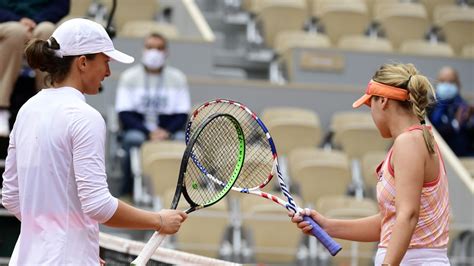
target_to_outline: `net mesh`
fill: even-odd
[[[229,114],[236,118],[240,124],[244,133],[245,139],[245,161],[243,167],[234,187],[247,188],[254,188],[259,186],[264,183],[266,184],[269,180],[267,180],[272,171],[273,163],[273,156],[269,142],[266,134],[255,118],[256,115],[238,103],[223,101],[214,101],[205,104],[197,108],[191,118],[191,123],[187,130],[187,140],[196,130],[202,122],[212,114],[220,113]]]
[[[225,116],[218,116],[209,122],[201,131],[192,148],[184,177],[184,181],[187,193],[193,202],[199,205],[205,205],[213,203],[225,195],[229,188],[224,187],[227,183],[232,181],[233,174],[238,165],[239,158],[244,155],[240,153],[240,145],[239,136],[235,127],[231,120]],[[204,168],[207,173],[212,176],[213,181],[199,169]]]
[[[107,266],[129,265],[133,261],[144,246],[144,243],[122,238],[101,232],[100,235],[100,257],[105,260]],[[155,252],[151,259],[147,264],[148,266],[159,265],[240,265],[235,263],[198,255],[160,247]]]

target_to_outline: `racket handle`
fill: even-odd
[[[333,257],[334,256],[342,249],[341,245],[332,239],[312,218],[308,216],[304,216],[303,219],[309,223],[312,227],[311,233],[319,240],[330,253]]]
[[[157,232],[155,232],[146,244],[136,259],[131,262],[131,265],[141,266],[145,266],[148,261],[152,256],[156,250],[161,244],[166,236],[167,235],[161,234],[161,235]]]

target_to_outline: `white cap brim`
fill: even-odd
[[[133,63],[134,62],[134,58],[131,56],[117,50],[113,50],[111,51],[103,52],[104,54],[108,56],[112,59],[119,62],[127,64]]]

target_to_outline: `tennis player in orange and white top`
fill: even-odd
[[[102,26],[95,22],[84,19],[71,19],[61,24],[47,41],[33,40],[26,48],[26,58],[32,68],[48,72],[51,87],[43,90],[26,102],[20,110],[11,134],[5,170],[3,177],[2,204],[21,221],[21,231],[10,261],[10,265],[99,265],[99,223],[115,227],[156,230],[166,234],[172,234],[178,231],[181,224],[188,216],[183,211],[173,210],[163,210],[156,212],[141,210],[126,204],[111,195],[107,185],[104,161],[105,123],[99,112],[86,103],[84,94],[92,95],[97,94],[102,80],[110,75],[109,61],[114,60],[124,63],[133,63],[133,58],[115,49],[111,40]]]
[[[442,158],[429,127],[425,125],[426,109],[434,95],[434,91],[428,79],[419,73],[412,64],[385,64],[377,71],[369,83],[365,94],[353,104],[354,109],[364,104],[370,107],[373,119],[379,131],[384,138],[393,138],[394,142],[385,159],[376,170],[378,178],[377,195],[380,212],[374,216],[353,220],[345,220],[329,219],[313,210],[306,209],[305,214],[310,215],[333,237],[342,239],[365,242],[380,242],[374,265],[450,265],[447,256],[448,232],[450,211],[448,189],[448,182]],[[306,233],[312,228],[301,219],[301,215],[296,215],[291,219]]]

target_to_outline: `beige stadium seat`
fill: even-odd
[[[337,46],[341,49],[357,51],[372,52],[392,52],[393,48],[390,42],[385,38],[378,38],[361,35],[349,35],[347,36],[343,36],[340,38]]]
[[[362,34],[368,25],[369,24],[369,20],[366,3],[362,1],[346,0],[326,0],[320,1],[316,8],[318,9],[313,12],[320,18],[320,21],[324,26],[326,33],[335,45],[341,37],[345,35],[351,35]]]
[[[468,171],[473,179],[474,177],[474,157],[460,157],[460,160],[461,162]]]
[[[299,30],[303,29],[304,23],[306,20],[306,4],[305,0],[259,0],[262,2],[259,10],[257,13],[257,22],[261,24],[262,34],[264,37],[265,44],[269,47],[273,48],[274,43],[277,33],[284,31]]]
[[[417,55],[429,56],[446,57],[450,57],[454,56],[454,52],[450,45],[446,43],[439,43],[441,42],[434,43],[424,40],[407,40],[402,43],[400,47],[400,52],[404,54]]]
[[[159,10],[159,0],[140,0],[139,4],[134,0],[118,0],[114,19],[117,32],[121,32],[122,28],[125,23],[129,21],[144,20],[153,20],[155,16]],[[108,8],[109,12],[112,5],[112,0],[101,0]]]
[[[329,48],[331,45],[330,41],[327,35],[318,33],[314,33],[306,32],[301,30],[299,31],[287,31],[279,32],[276,36],[274,47],[276,53],[280,55],[284,55],[289,49],[294,48]]]
[[[433,17],[434,11],[437,6],[448,5],[454,5],[456,4],[456,0],[420,0],[420,1],[425,7],[427,11],[428,17],[431,19],[429,20],[433,20]]]
[[[267,127],[274,140],[277,150],[280,155],[288,154],[292,149],[300,147],[315,147],[321,143],[322,133],[319,116],[312,110],[293,107],[274,107],[263,110],[261,118]]]
[[[467,44],[469,45],[465,45],[462,50],[462,57],[474,59],[474,44]]]
[[[373,151],[386,151],[391,143],[391,140],[382,138],[371,117],[370,113],[364,112],[340,112],[333,115],[331,123],[331,129],[334,134],[333,143],[336,146],[342,148],[342,150],[346,152],[350,159],[360,159],[365,153]]]
[[[374,11],[375,20],[380,22],[387,35],[387,37],[395,48],[398,48],[401,43],[406,40],[417,39],[422,39],[429,28],[429,23],[426,10],[422,4],[416,3],[411,3],[402,2],[398,3],[376,4]]]
[[[332,114],[330,128],[334,135],[333,134],[332,144],[339,148],[341,144],[339,140],[338,132],[340,132],[340,129],[351,125],[358,125],[362,124],[367,125],[374,125],[374,123],[370,112],[343,111]]]
[[[457,6],[438,6],[435,10],[434,18],[436,25],[440,26],[446,36],[446,40],[451,46],[457,54],[461,54],[462,47],[468,44],[474,44],[474,36],[473,32],[474,26],[474,8],[465,7]]]
[[[71,1],[70,4],[70,11],[68,15],[68,16],[73,17],[85,17],[88,11],[89,6],[90,6],[93,1],[91,0],[81,0],[79,1]]]
[[[125,22],[120,32],[119,31],[119,36],[124,37],[133,37],[142,38],[147,36],[152,33],[158,33],[164,35],[168,39],[176,39],[179,35],[177,27],[171,24],[167,23],[162,23],[150,20],[143,21],[139,20],[137,21],[129,21]]]
[[[274,47],[275,51],[279,56],[279,62],[285,65],[287,70],[288,78],[291,82],[293,74],[291,70],[291,66],[294,59],[291,52],[293,48],[328,48],[332,46],[330,40],[326,34],[305,32],[300,30],[301,31],[286,31],[278,33],[276,37]]]
[[[88,14],[88,12],[89,6],[94,2],[91,0],[83,0],[79,1],[70,1],[70,10],[68,14],[57,23],[58,26],[60,24],[67,20],[74,18],[86,18]]]
[[[291,265],[295,264],[297,251],[300,241],[303,235],[293,222],[291,222],[286,210],[280,206],[262,199],[261,204],[254,205],[250,212],[243,215],[244,218],[243,223],[244,228],[249,231],[249,236],[252,249],[255,253],[255,261],[258,265],[260,263],[267,264],[282,264]]]
[[[230,217],[226,200],[225,198],[216,204],[195,212],[191,213],[186,221],[180,228],[179,234],[175,234],[176,240],[176,248],[179,250],[205,256],[217,258],[226,230],[229,225]],[[171,189],[165,192],[163,201],[165,208],[169,208],[175,192],[175,189]],[[189,206],[189,205],[182,195],[177,209],[186,210]],[[202,235],[204,231],[206,235]]]
[[[184,142],[178,141],[162,141],[158,142],[145,142],[141,148],[142,164],[143,174],[151,179],[152,187],[152,194],[159,197],[170,188],[175,188],[178,177],[182,157],[186,146]]]
[[[378,207],[376,201],[369,199],[361,199],[361,200],[350,197],[323,197],[319,202],[316,209],[328,218],[341,219],[356,219],[371,216],[378,213]],[[357,265],[373,265],[372,259],[375,254],[376,248],[376,242],[356,242],[337,239],[337,242],[340,243],[343,248],[337,256],[331,258],[332,265],[351,265],[351,262],[355,261]]]
[[[242,0],[241,5],[243,10],[253,14],[257,14],[260,10],[262,5],[266,0],[265,1],[259,0]]]
[[[334,150],[325,150],[313,148],[301,148],[293,150],[289,155],[288,160],[288,166],[292,180],[299,185],[302,197],[306,205],[315,205],[320,197],[330,195],[337,195],[341,196],[346,194],[347,189],[352,180],[350,165],[347,155],[342,152]]]
[[[386,152],[382,151],[373,151],[375,152],[370,152],[364,155],[361,160],[361,167],[362,175],[364,182],[365,188],[369,195],[375,198],[376,192],[375,194],[375,190],[378,180],[376,173],[376,169],[379,165],[386,157]]]
[[[359,159],[368,152],[377,151],[386,151],[389,147],[391,143],[391,139],[386,139],[382,138],[377,128],[373,125],[365,125],[352,125],[345,127],[341,127],[340,129],[336,134],[338,135],[342,150],[346,152],[348,156],[352,159]]]

